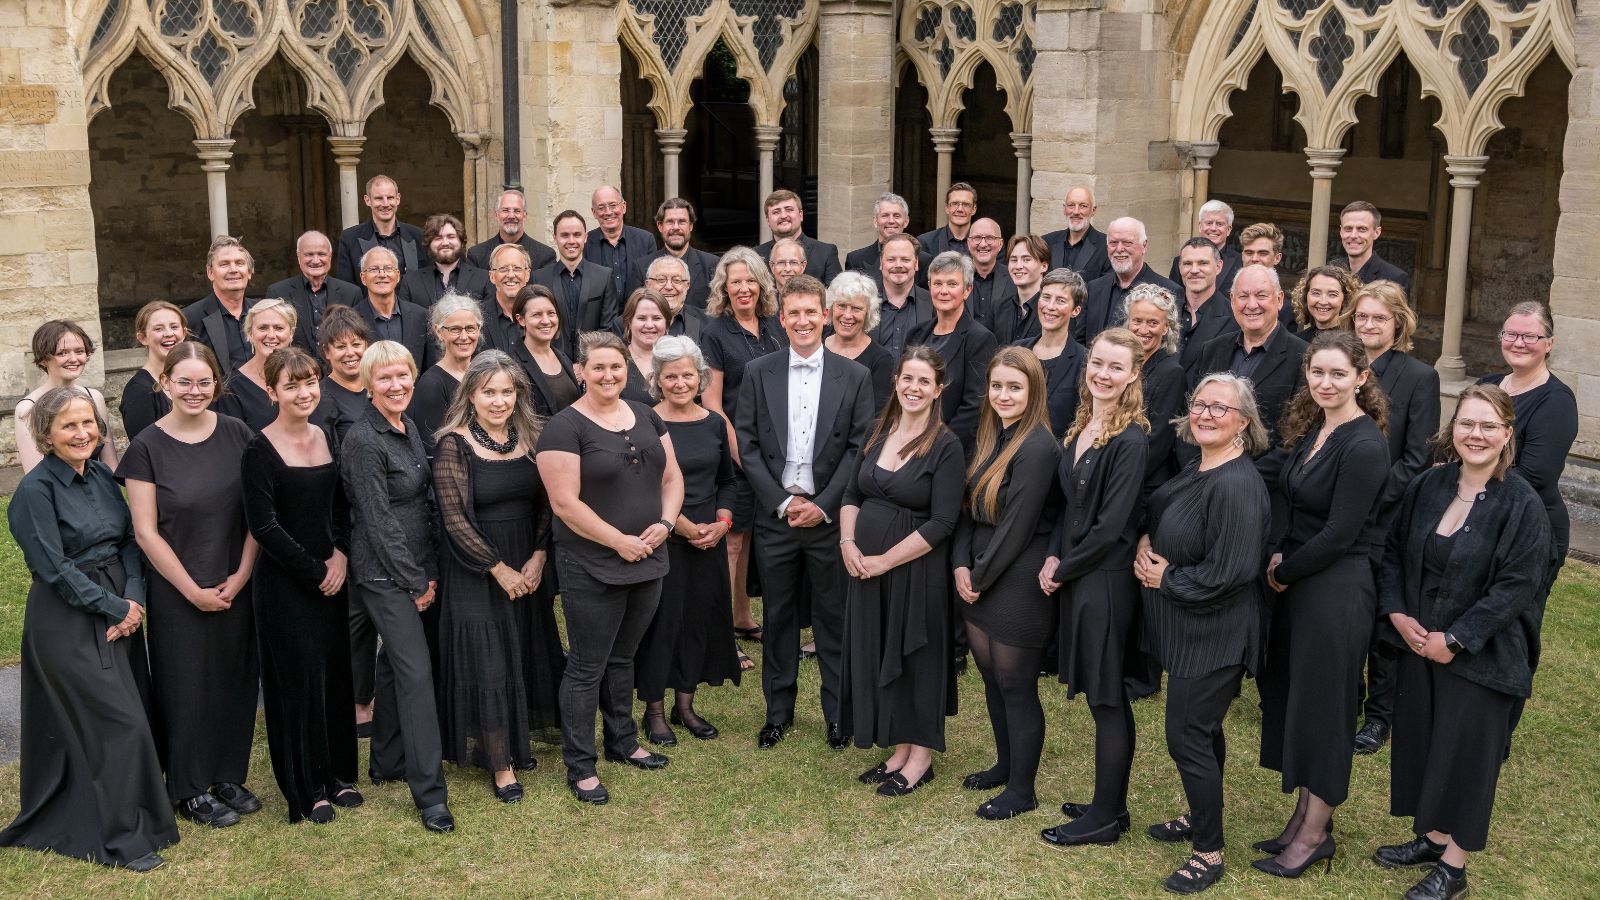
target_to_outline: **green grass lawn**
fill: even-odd
[[[937,780],[911,797],[888,801],[855,782],[855,775],[882,759],[879,751],[828,751],[816,702],[816,666],[803,668],[799,727],[773,752],[753,748],[763,711],[758,681],[702,691],[700,710],[723,729],[722,738],[702,744],[681,733],[671,767],[659,774],[600,764],[614,801],[606,807],[581,806],[567,792],[555,748],[538,747],[539,770],[523,775],[528,799],[510,808],[497,803],[483,774],[452,769],[448,777],[460,830],[444,837],[422,831],[404,786],[363,787],[369,802],[326,827],[287,824],[260,732],[250,782],[267,806],[238,827],[212,832],[181,822],[182,842],[167,852],[168,867],[143,877],[29,851],[0,850],[0,896],[158,895],[163,896],[660,896],[1153,897],[1187,850],[1146,839],[1143,826],[1183,811],[1181,787],[1163,746],[1160,697],[1136,704],[1139,738],[1130,803],[1136,829],[1114,847],[1055,851],[1037,839],[1037,830],[1057,823],[1056,803],[1091,795],[1091,720],[1084,704],[1066,702],[1059,684],[1043,681],[1049,727],[1040,784],[1042,809],[1007,822],[984,822],[972,814],[983,796],[959,788],[962,774],[991,764],[991,745],[976,671],[961,679],[962,712],[948,726],[949,751],[936,759]],[[1600,894],[1600,770],[1593,744],[1600,704],[1600,571],[1571,563],[1549,606],[1543,669],[1500,788],[1490,847],[1469,866],[1475,896],[1576,898]],[[1210,897],[1396,897],[1421,874],[1388,872],[1368,861],[1376,845],[1409,837],[1409,823],[1388,817],[1388,752],[1358,759],[1351,801],[1336,814],[1339,852],[1330,875],[1317,870],[1296,882],[1282,882],[1249,868],[1251,841],[1275,835],[1291,808],[1274,775],[1255,767],[1259,720],[1251,684],[1229,718],[1228,873]],[[18,769],[0,768],[0,822],[17,810]]]
[[[19,548],[11,536],[9,527],[0,527],[0,665],[15,665],[19,660],[25,600],[31,580]],[[11,498],[8,494],[0,498],[0,520],[5,519]]]

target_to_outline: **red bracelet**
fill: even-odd
[[[718,522],[726,524],[731,527],[733,523],[731,517],[718,517],[717,520]]]

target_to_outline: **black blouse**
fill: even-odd
[[[1142,368],[1142,377],[1146,416],[1151,426],[1146,464],[1147,470],[1145,489],[1147,496],[1176,473],[1179,467],[1175,454],[1177,441],[1174,419],[1185,414],[1185,374],[1177,357],[1160,347],[1147,358]]]
[[[333,460],[321,466],[298,467],[287,465],[267,436],[257,435],[246,448],[242,462],[244,505],[249,529],[261,547],[280,567],[311,589],[317,587],[326,576],[326,563],[335,548],[349,554],[349,508],[338,474],[337,444],[326,427],[324,431]],[[314,481],[328,483],[330,491],[307,491],[304,486]]]
[[[842,505],[859,508],[868,500],[880,500],[910,512],[924,520],[915,532],[932,547],[938,547],[955,533],[961,518],[962,501],[965,488],[965,461],[959,441],[947,428],[942,430],[928,451],[920,457],[904,461],[900,468],[891,472],[879,466],[884,446],[883,440],[866,448],[856,474],[847,486]]]
[[[325,377],[320,381],[322,398],[311,419],[312,423],[331,432],[336,445],[341,444],[349,429],[365,415],[365,410],[372,404],[364,388],[353,391],[347,390],[330,377]]]
[[[446,413],[460,386],[460,380],[439,365],[435,365],[422,374],[416,381],[413,398],[406,414],[417,424],[424,445],[431,459],[437,430],[442,426]]]
[[[171,403],[164,393],[157,390],[156,381],[145,369],[139,368],[125,386],[119,401],[119,410],[127,437],[130,441],[146,428],[170,411]]]
[[[1514,468],[1537,491],[1549,518],[1560,557],[1564,559],[1570,538],[1569,513],[1559,491],[1559,481],[1578,431],[1578,412],[1575,396],[1570,388],[1552,373],[1545,384],[1511,397],[1516,418],[1514,425],[1516,444]],[[1498,374],[1483,377],[1479,383],[1500,385],[1505,376]]]
[[[708,317],[702,329],[700,344],[707,366],[722,373],[722,410],[731,421],[734,417],[740,386],[743,380],[745,367],[755,359],[784,348],[788,345],[787,337],[776,317],[760,319],[758,325],[759,334],[751,335],[730,313],[720,316]]]
[[[265,390],[241,372],[235,371],[225,384],[225,390],[214,407],[216,411],[244,422],[253,433],[258,433],[277,418],[277,408]]]
[[[1317,432],[1308,432],[1289,453],[1280,477],[1288,510],[1287,530],[1279,548],[1284,557],[1274,572],[1277,582],[1286,585],[1321,572],[1345,556],[1369,556],[1372,541],[1380,539],[1375,514],[1388,475],[1389,461],[1385,437],[1370,416],[1362,415],[1335,428],[1315,456],[1310,456]]]
[[[692,509],[707,508],[713,513],[717,510],[732,510],[737,486],[737,475],[730,451],[726,421],[714,411],[706,410],[706,415],[698,420],[686,422],[662,420],[672,439],[674,454],[684,481],[683,514],[693,519]]]
[[[1056,472],[1060,457],[1060,446],[1046,428],[1037,428],[1022,438],[1024,443],[1012,460],[1001,483],[998,498],[998,516],[992,521],[969,500],[959,523],[952,553],[952,568],[970,568],[972,588],[980,593],[998,581],[1015,562],[1034,537],[1051,533],[1058,519],[1061,501],[1056,482]],[[1004,433],[994,452],[969,479],[969,486],[976,483],[995,462],[1009,441],[1014,439],[1015,425]],[[978,525],[993,526],[985,542],[979,547],[976,534]]]
[[[1066,502],[1052,539],[1051,555],[1060,559],[1052,580],[1065,585],[1093,571],[1131,570],[1137,546],[1138,528],[1144,516],[1143,490],[1146,468],[1147,436],[1137,425],[1130,425],[1099,447],[1089,447],[1077,461],[1073,459],[1076,447],[1068,444],[1062,451],[1057,477]]]
[[[437,575],[434,541],[434,508],[431,493],[431,473],[417,423],[403,415],[404,432],[395,430],[370,403],[364,417],[348,431],[340,455],[341,473],[352,510],[350,562],[353,582],[357,584],[388,580],[414,597],[421,596]]]
[[[116,472],[118,480],[151,483],[156,489],[159,535],[174,550],[186,571],[201,588],[220,584],[239,568],[246,536],[241,467],[244,452],[254,435],[245,422],[217,414],[213,431],[205,440],[187,444],[157,427],[148,428],[129,446]]]
[[[12,497],[8,511],[9,528],[33,576],[49,585],[63,602],[120,623],[127,615],[129,600],[143,604],[145,600],[144,560],[134,537],[131,515],[110,469],[96,459],[88,460],[81,475],[53,454],[49,454],[22,478]],[[122,596],[115,595],[83,572],[79,565],[90,567],[115,559],[119,560],[127,577]]]

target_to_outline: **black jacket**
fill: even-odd
[[[406,274],[397,289],[397,295],[400,299],[430,309],[445,292],[433,263],[428,264]],[[495,297],[495,289],[486,270],[463,263],[459,264],[454,273],[455,280],[453,289],[460,294],[478,300]]]
[[[994,311],[1008,303],[1015,305],[1017,298],[1017,289],[1006,267],[999,260],[987,277],[975,272],[972,289],[966,302],[967,307],[980,324],[993,331]]]
[[[1389,403],[1387,437],[1390,460],[1390,475],[1380,503],[1380,514],[1386,522],[1411,480],[1431,463],[1430,442],[1440,426],[1440,379],[1436,370],[1406,353],[1390,350],[1373,362],[1372,368]]]
[[[288,300],[294,307],[298,316],[293,344],[320,358],[320,352],[318,330],[313,320],[309,282],[302,274],[269,285],[265,297]],[[324,282],[326,290],[325,306],[340,304],[353,307],[362,300],[363,294],[359,286],[329,276]]]
[[[881,244],[875,240],[868,245],[849,252],[846,256],[844,264],[844,271],[855,271],[870,275],[875,275],[881,272]]]
[[[1567,456],[1579,432],[1578,408],[1573,390],[1552,373],[1546,384],[1514,396],[1516,453],[1513,467],[1540,496],[1550,520],[1558,555],[1556,565],[1564,561],[1570,538],[1570,515],[1559,489],[1559,480],[1565,468]],[[1480,383],[1500,385],[1505,376],[1500,373],[1480,378]]]
[[[1147,456],[1147,474],[1145,488],[1147,497],[1179,471],[1176,455],[1176,428],[1172,423],[1173,418],[1186,414],[1185,374],[1176,357],[1163,348],[1154,353],[1142,364],[1142,380],[1146,415],[1151,427]]]
[[[1041,362],[1046,378],[1046,402],[1052,435],[1060,442],[1074,421],[1079,403],[1079,385],[1087,358],[1087,353],[1082,346],[1069,339],[1060,355],[1050,360]],[[1040,339],[1037,335],[1018,342],[1018,346],[1033,349]]]
[[[717,255],[688,246],[682,258],[689,271],[690,284],[684,299],[686,308],[692,307],[703,311],[708,303],[710,285],[720,259]],[[624,289],[619,297],[619,305],[624,305],[635,290],[645,286],[649,267],[658,258],[669,255],[669,250],[662,249],[646,257],[636,258],[631,263]]]
[[[1224,246],[1221,251],[1222,267],[1216,282],[1216,294],[1225,299],[1231,296],[1231,290],[1234,279],[1243,266],[1242,258],[1238,250],[1230,246]],[[1167,279],[1176,284],[1182,284],[1179,268],[1180,255],[1174,255]],[[1182,294],[1178,295],[1181,303]]]
[[[945,386],[941,398],[941,410],[944,421],[962,442],[964,453],[971,458],[975,445],[979,414],[986,399],[988,364],[998,348],[994,335],[976,321],[970,312],[965,312],[949,335],[934,336],[937,318],[931,319],[912,330],[907,338],[906,345],[928,344],[938,350],[946,364]]]
[[[553,248],[533,238],[524,232],[516,242],[529,254],[531,268],[536,270],[556,261],[556,254]],[[505,243],[498,232],[493,237],[470,248],[466,255],[466,262],[475,267],[487,271],[490,267],[490,261],[493,250]]]
[[[343,281],[356,285],[361,285],[359,273],[361,259],[366,251],[378,246],[376,228],[371,219],[343,230],[338,240],[338,250],[333,275]],[[397,230],[401,238],[400,250],[396,253],[402,274],[413,270],[427,261],[428,257],[420,229],[405,222],[397,222]]]
[[[581,291],[576,308],[567,305],[565,289],[560,281],[566,269],[565,263],[558,261],[533,272],[530,282],[546,287],[563,306],[565,324],[557,340],[569,357],[576,358],[577,337],[582,332],[608,329],[621,312],[611,271],[605,267],[583,259],[577,269],[582,278]]]
[[[400,342],[411,352],[419,374],[432,366],[440,357],[440,350],[430,329],[428,309],[396,298],[396,308],[401,314],[402,337]],[[379,340],[377,328],[377,313],[369,298],[364,298],[354,308],[366,321],[371,342]]]
[[[183,313],[187,327],[197,341],[204,344],[213,351],[226,379],[239,366],[250,359],[251,354],[247,342],[239,356],[230,355],[227,326],[224,321],[225,312],[217,295],[213,292],[183,308]],[[258,301],[248,297],[243,300],[240,322],[251,307]]]
[[[1448,664],[1454,674],[1496,691],[1525,698],[1531,695],[1532,671],[1538,657],[1542,616],[1546,599],[1544,573],[1552,555],[1551,530],[1537,493],[1513,470],[1502,480],[1491,479],[1474,503],[1462,527],[1455,533],[1446,569],[1436,594],[1430,598],[1422,596],[1423,547],[1458,491],[1459,463],[1426,470],[1407,488],[1388,534],[1384,561],[1376,572],[1380,613],[1403,612],[1418,620],[1424,628],[1450,634],[1466,648]],[[1401,644],[1391,625],[1384,621],[1381,634],[1397,646]]]
[[[1132,424],[1099,447],[1086,448],[1081,459],[1074,461],[1076,446],[1063,447],[1058,472],[1059,483],[1066,502],[1060,522],[1052,536],[1051,555],[1060,559],[1052,579],[1065,585],[1095,571],[1124,571],[1130,576],[1144,512],[1144,487],[1148,441],[1145,431]]]
[[[1199,358],[1203,347],[1210,341],[1224,334],[1237,333],[1239,328],[1227,296],[1216,292],[1200,306],[1191,322],[1188,312],[1186,294],[1180,293],[1174,296],[1179,308],[1180,326],[1188,322],[1188,333],[1181,333],[1179,360],[1181,366],[1186,370],[1192,367]]]
[[[1304,383],[1302,360],[1307,345],[1279,325],[1269,338],[1265,348],[1265,357],[1260,361],[1251,377],[1261,421],[1267,432],[1269,449],[1255,456],[1257,467],[1267,485],[1272,489],[1275,507],[1281,497],[1275,489],[1284,457],[1278,430],[1279,420],[1288,403]],[[1186,393],[1191,393],[1205,374],[1229,370],[1235,350],[1242,343],[1242,333],[1236,331],[1222,334],[1205,344],[1194,366],[1186,371]],[[1198,447],[1180,442],[1177,446],[1180,466],[1200,456]],[[1275,517],[1284,511],[1276,509]]]
[[[947,224],[934,230],[917,235],[926,262],[941,253],[952,250],[971,256],[965,238],[958,243]]]
[[[1383,259],[1374,252],[1360,270],[1353,273],[1363,285],[1377,280],[1388,280],[1396,282],[1409,292],[1409,274]],[[1347,256],[1329,259],[1329,265],[1351,270],[1350,260]]]
[[[1183,293],[1179,286],[1155,273],[1148,265],[1144,263],[1126,290],[1122,288],[1115,273],[1109,273],[1088,283],[1084,309],[1072,320],[1073,338],[1085,346],[1105,328],[1124,324],[1126,320],[1123,298],[1132,288],[1142,284],[1153,284],[1168,290],[1178,302],[1182,302]]]
[[[1050,232],[1042,236],[1049,248],[1050,256],[1049,268],[1070,268],[1077,272],[1086,283],[1112,273],[1106,249],[1106,239],[1104,233],[1089,225],[1077,250],[1079,257],[1071,267],[1066,263],[1070,230],[1064,229]]]
[[[796,238],[804,249],[807,262],[805,273],[820,280],[826,287],[841,271],[837,245],[821,242],[802,233]],[[755,247],[756,251],[763,261],[770,262],[770,256],[775,240],[770,240]]]
[[[626,262],[615,266],[609,261],[614,249],[598,226],[588,231],[583,252],[583,259],[596,265],[609,270],[614,284],[613,291],[623,298],[630,267],[634,261],[653,256],[658,249],[655,235],[638,227],[625,224],[620,239]]]

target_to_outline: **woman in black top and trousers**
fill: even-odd
[[[1422,473],[1408,489],[1389,537],[1379,582],[1380,607],[1406,651],[1401,656],[1391,768],[1391,814],[1414,817],[1414,841],[1378,848],[1373,857],[1383,867],[1433,867],[1405,896],[1410,900],[1448,900],[1466,891],[1466,854],[1484,850],[1513,704],[1531,694],[1532,655],[1546,596],[1541,573],[1552,535],[1538,495],[1512,468],[1513,400],[1497,387],[1476,385],[1462,392],[1454,418],[1437,438],[1449,463]]]
[[[973,655],[984,677],[987,706],[996,742],[997,763],[992,768],[966,776],[962,786],[971,790],[1007,789],[979,807],[976,815],[989,820],[1007,819],[1036,808],[1035,781],[1042,751],[1045,723],[1037,685],[1041,658],[1057,626],[1057,603],[1040,588],[1038,573],[1049,553],[1050,536],[1062,506],[1055,478],[1061,447],[1050,433],[1043,370],[1034,354],[1025,348],[1005,347],[995,353],[986,369],[987,397],[980,412],[976,454],[968,469],[969,497],[957,530],[952,556],[957,595],[967,604],[963,612]]]
[[[1133,333],[1121,327],[1103,330],[1090,345],[1076,420],[1069,430],[1057,475],[1066,504],[1052,540],[1051,554],[1037,576],[1042,590],[1060,595],[1059,670],[1069,698],[1084,694],[1095,725],[1094,796],[1074,821],[1041,831],[1041,838],[1055,846],[1116,843],[1122,835],[1135,735],[1131,703],[1125,685],[1127,644],[1140,600],[1132,569],[1139,526],[1142,520],[1148,428],[1140,379],[1143,346]]]
[[[1257,846],[1276,857],[1251,863],[1255,868],[1280,877],[1298,877],[1310,864],[1332,857],[1337,847],[1330,834],[1332,809],[1347,799],[1353,753],[1351,740],[1357,715],[1357,685],[1377,610],[1369,548],[1377,533],[1373,517],[1388,475],[1388,454],[1384,432],[1388,405],[1371,372],[1364,347],[1354,335],[1337,329],[1318,334],[1305,354],[1305,384],[1283,416],[1281,431],[1287,455],[1280,477],[1289,521],[1267,568],[1268,585],[1281,592],[1272,617],[1266,667],[1260,682],[1262,714],[1261,765],[1281,773],[1283,791],[1300,790],[1296,810],[1278,839]]]

